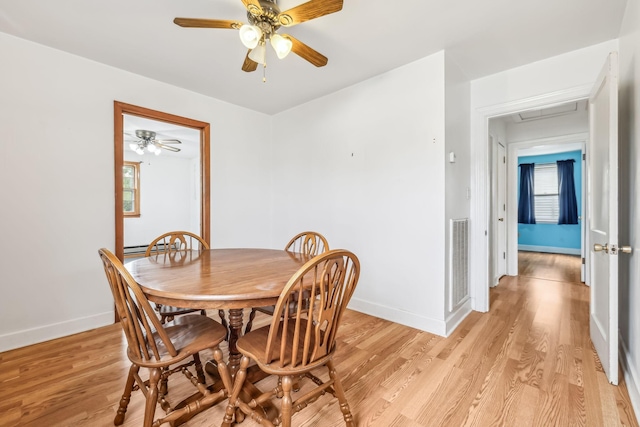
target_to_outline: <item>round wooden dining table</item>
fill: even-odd
[[[244,308],[261,307],[275,304],[285,285],[295,272],[312,257],[304,254],[280,250],[243,248],[245,249],[215,249],[196,251],[179,251],[154,255],[127,263],[126,267],[150,301],[161,304],[191,308],[229,310],[229,366],[232,372],[236,371],[242,355],[237,351],[236,343],[242,332]]]

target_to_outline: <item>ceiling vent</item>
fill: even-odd
[[[552,107],[534,110],[523,111],[512,115],[513,120],[517,123],[549,118],[554,117],[586,111],[587,103],[585,99],[580,101],[572,102]]]

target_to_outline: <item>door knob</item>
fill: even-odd
[[[594,244],[593,250],[595,251],[593,252],[599,252],[603,251],[607,253],[609,252],[608,245],[609,244],[600,245],[602,244]]]
[[[631,246],[622,246],[619,248],[620,252],[621,252],[625,253],[630,254],[632,253],[632,249]]]
[[[499,221],[503,222],[504,220],[504,218],[498,218],[498,222]]]

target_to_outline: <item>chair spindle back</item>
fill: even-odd
[[[209,245],[199,236],[193,233],[186,231],[173,231],[161,235],[152,241],[147,248],[145,255],[146,258],[153,253],[156,254],[164,254],[179,251],[185,251],[209,249]]]
[[[285,250],[292,252],[301,253],[315,256],[329,250],[329,244],[325,237],[318,233],[310,231],[306,231],[298,234],[291,239],[285,247]]]
[[[351,252],[339,249],[326,252],[313,258],[300,268],[288,282],[277,302],[267,342],[265,363],[275,362],[273,354],[280,354],[278,362],[280,367],[304,367],[330,355],[335,349],[336,334],[343,314],[358,282],[360,266],[358,258]],[[290,313],[289,306],[296,305],[296,313]],[[306,299],[306,304],[295,304]]]
[[[129,351],[133,352],[135,356],[146,361],[159,360],[167,353],[172,356],[176,356],[177,352],[149,302],[137,283],[119,260],[108,250],[104,248],[99,250],[99,254],[102,260],[104,268],[115,302],[117,312],[128,343]]]

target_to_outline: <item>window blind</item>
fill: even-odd
[[[534,168],[534,184],[535,206],[535,217],[537,223],[557,223],[559,215],[558,178],[556,162],[548,164],[536,164]]]

